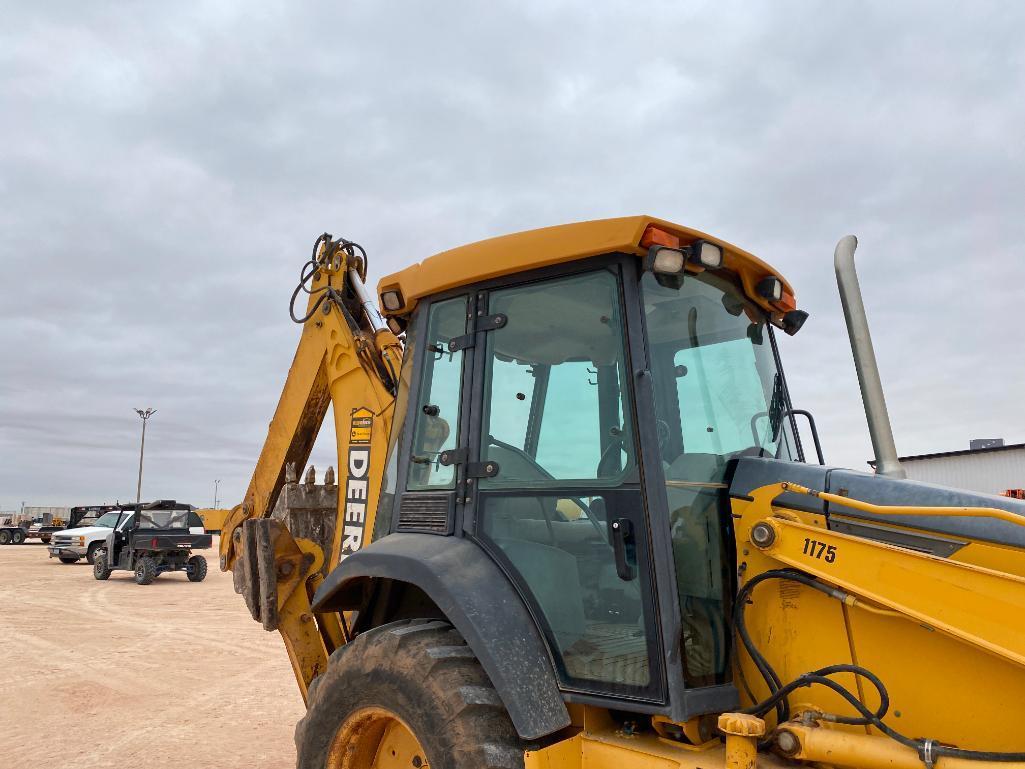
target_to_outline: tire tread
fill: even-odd
[[[416,695],[432,704],[425,719],[434,719],[433,726],[416,735],[427,753],[431,769],[523,769],[524,742],[517,735],[501,699],[469,646],[449,623],[437,620],[407,620],[372,629],[331,653],[326,670],[312,681],[308,691],[308,712],[296,726],[295,735],[299,769],[324,769],[324,758],[334,734],[349,711],[370,703],[393,709],[390,701],[403,702],[396,690],[416,688]]]

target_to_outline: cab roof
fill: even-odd
[[[378,295],[397,290],[401,296],[401,304],[396,310],[387,310],[381,301],[382,312],[387,316],[408,316],[420,299],[451,289],[517,273],[615,252],[646,256],[648,249],[640,244],[651,227],[674,236],[685,246],[699,239],[715,243],[723,249],[724,260],[723,269],[736,274],[749,298],[772,314],[778,314],[783,308],[772,304],[756,292],[755,287],[761,279],[771,276],[781,279],[791,305],[795,304],[793,288],[778,272],[757,257],[725,241],[697,230],[654,217],[640,215],[558,225],[491,238],[444,251],[382,278],[378,285]]]

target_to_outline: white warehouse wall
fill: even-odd
[[[902,459],[901,463],[910,479],[991,494],[999,494],[1007,489],[1025,488],[1025,447],[1001,450],[919,458]]]

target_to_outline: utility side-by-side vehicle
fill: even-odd
[[[212,535],[190,531],[190,516],[194,515],[191,506],[168,501],[160,501],[142,506],[124,506],[118,512],[119,518],[131,518],[125,526],[118,520],[107,535],[104,545],[95,555],[93,566],[96,580],[106,580],[116,570],[133,571],[136,583],[140,585],[150,584],[162,573],[174,571],[185,571],[190,582],[200,582],[207,576],[207,559],[192,551],[211,548]]]

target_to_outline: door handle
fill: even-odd
[[[632,581],[635,576],[635,570],[628,560],[627,553],[627,546],[633,543],[633,526],[631,520],[624,518],[619,518],[611,521],[611,536],[617,574],[624,581]]]

